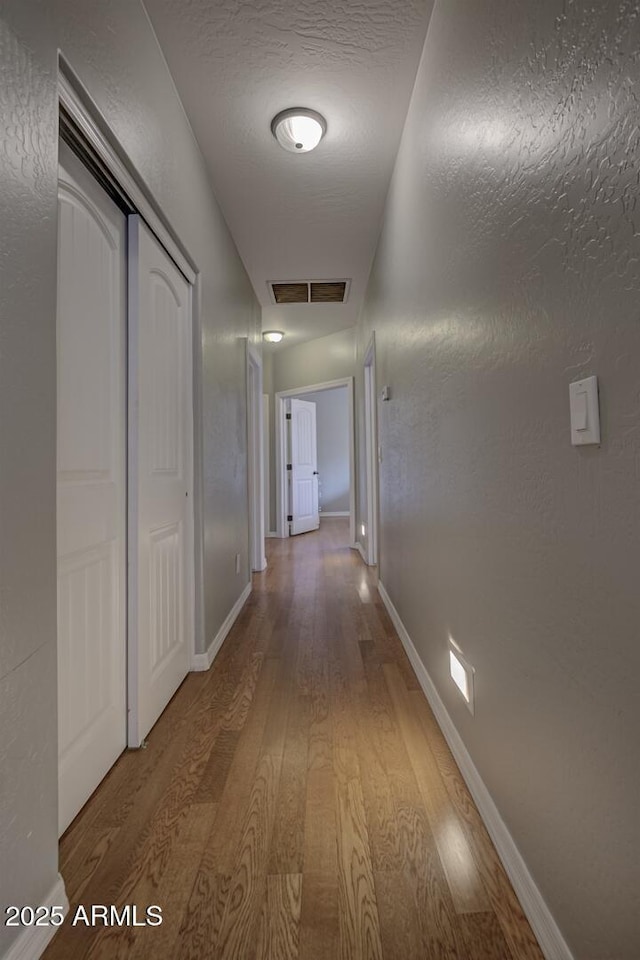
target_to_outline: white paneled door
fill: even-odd
[[[57,347],[57,496],[59,748],[59,828],[62,833],[126,746],[126,219],[71,151],[60,144]]]
[[[316,403],[293,399],[290,401],[291,425],[291,438],[290,442],[291,456],[291,514],[292,518],[290,529],[292,535],[308,532],[319,528],[318,478],[317,461]]]
[[[138,216],[129,217],[129,517],[130,598],[129,619],[129,746],[139,746],[190,669],[194,606],[192,503],[192,367],[190,286],[165,251]]]

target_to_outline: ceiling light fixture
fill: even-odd
[[[304,153],[313,150],[319,143],[326,132],[327,126],[325,118],[316,111],[305,108],[292,108],[280,112],[273,119],[271,123],[271,131],[278,142],[285,150],[295,153]]]
[[[263,338],[266,342],[273,343],[278,343],[283,340],[284,334],[282,331],[273,330],[269,331],[265,331],[263,334]]]

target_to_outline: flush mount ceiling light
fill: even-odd
[[[282,331],[273,330],[271,331],[265,331],[263,334],[263,338],[266,342],[273,343],[279,343],[283,339],[284,335]]]
[[[295,153],[302,153],[309,152],[317,146],[326,132],[327,126],[325,118],[316,111],[305,108],[292,108],[280,112],[273,119],[271,123],[271,130],[278,143],[287,151]]]

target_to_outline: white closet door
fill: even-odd
[[[291,508],[292,520],[290,530],[292,535],[308,532],[319,528],[319,512],[317,456],[316,403],[291,399]]]
[[[129,499],[130,603],[129,616],[129,746],[139,746],[190,669],[194,604],[193,596],[192,397],[191,299],[189,284],[139,217],[129,217],[129,448],[130,452]]]
[[[57,347],[57,495],[59,769],[59,830],[63,832],[126,746],[126,234],[126,219],[72,152],[62,143],[60,147],[59,200]]]

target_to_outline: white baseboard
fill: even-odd
[[[208,649],[205,653],[193,654],[191,671],[205,671],[210,668],[226,637],[230,631],[248,598],[252,590],[252,585],[250,581],[244,589],[223,623]]]
[[[266,539],[267,538],[279,538],[278,532],[274,531],[270,531],[265,534]]]
[[[350,517],[350,511],[321,511],[320,515],[320,519],[327,518],[346,518]]]
[[[368,559],[365,551],[361,543],[358,540],[353,546],[359,553],[364,563],[368,565]]]
[[[575,960],[522,857],[454,724],[405,627],[382,582],[378,582],[379,593],[402,642],[422,688],[478,809],[546,960]]]
[[[42,955],[59,927],[53,926],[40,927],[30,926],[22,927],[17,937],[10,946],[8,952],[4,954],[3,960],[38,960]],[[58,877],[47,897],[37,906],[54,907],[61,907],[64,915],[68,913],[69,905],[62,877],[58,873]]]

